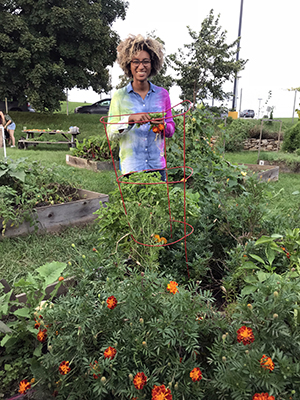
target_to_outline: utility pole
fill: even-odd
[[[237,45],[236,61],[240,60],[239,59],[240,40],[241,34],[242,23],[243,7],[243,0],[241,0],[240,11],[239,24],[238,35],[239,39]],[[234,84],[233,93],[232,110],[234,111],[236,107],[236,100],[237,82],[237,74],[235,75]]]
[[[297,94],[297,90],[295,90],[294,101],[293,110],[292,121],[294,124],[294,118],[295,110],[296,100]]]

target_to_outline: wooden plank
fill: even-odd
[[[100,201],[105,207],[105,203],[110,199],[108,195],[81,189],[79,189],[78,192],[81,199],[76,201],[71,202],[40,207],[36,208],[33,217],[35,224],[31,226],[30,222],[26,221],[18,226],[10,227],[10,221],[8,221],[4,237],[13,237],[30,233],[36,231],[37,233],[56,232],[67,226],[77,225],[89,223],[95,220],[98,216],[93,213],[98,210]],[[0,240],[3,238],[0,235]]]
[[[89,160],[82,158],[69,155],[66,155],[66,161],[67,165],[69,165],[73,167],[81,168],[91,170],[95,172],[106,170],[114,170],[112,161],[106,160],[108,161],[95,161]]]

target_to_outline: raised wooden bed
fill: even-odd
[[[103,171],[114,170],[112,161],[106,160],[108,161],[95,161],[89,160],[82,158],[69,155],[66,155],[66,163],[71,166],[73,167],[82,168],[94,171],[94,172]]]
[[[256,175],[258,180],[265,181],[265,182],[270,181],[277,181],[279,176],[279,167],[277,166],[266,165],[252,164],[244,164],[240,163],[239,165],[242,165],[248,168],[250,171],[255,172]]]
[[[8,221],[4,236],[7,237],[12,237],[29,234],[35,231],[38,233],[55,232],[66,226],[83,224],[91,222],[98,218],[93,213],[100,208],[99,204],[101,201],[104,205],[109,199],[108,195],[86,190],[80,189],[78,191],[80,198],[80,200],[73,201],[66,203],[44,206],[36,208],[34,213],[35,223],[25,222],[16,227],[16,226],[11,227]]]

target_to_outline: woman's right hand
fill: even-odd
[[[142,125],[143,124],[148,123],[151,119],[150,115],[146,113],[143,113],[139,114],[133,114],[129,116],[128,124],[133,124],[137,123]]]

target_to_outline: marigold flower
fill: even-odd
[[[100,372],[101,372],[100,368],[98,364],[98,361],[95,360],[94,365],[90,363],[91,370],[93,373],[93,377],[94,379],[98,379],[100,376]]]
[[[59,281],[63,281],[64,279],[64,277],[60,276],[58,280]]]
[[[200,381],[202,378],[202,373],[200,369],[201,368],[196,367],[190,372],[190,376],[192,380],[192,381],[197,382],[195,381]]]
[[[69,366],[69,361],[63,361],[59,366],[59,372],[61,375],[65,375],[69,372],[71,371],[71,370]]]
[[[141,390],[145,386],[147,382],[147,378],[145,374],[142,372],[140,372],[136,374],[133,380],[133,383],[136,389]]]
[[[31,386],[30,381],[29,383],[27,379],[22,380],[19,384],[19,393],[24,394],[31,388]]]
[[[117,300],[114,296],[110,296],[107,300],[106,303],[107,301],[107,307],[112,310],[117,306]]]
[[[43,341],[44,343],[47,337],[47,329],[43,329],[43,330],[40,329],[37,335],[37,339],[41,342],[43,343]]]
[[[267,393],[255,393],[252,399],[253,400],[275,400],[275,397],[273,396],[269,396],[269,394]]]
[[[271,371],[275,370],[274,369],[274,363],[270,357],[267,357],[264,353],[260,361],[260,363],[261,367],[265,369],[269,369]]]
[[[152,131],[155,133],[160,133],[160,130],[158,126],[153,126]]]
[[[239,342],[241,342],[245,345],[250,344],[254,341],[254,335],[252,329],[245,326],[243,326],[237,330],[237,341]]]
[[[161,240],[160,236],[156,234],[155,236],[154,234],[154,241],[159,243]]]
[[[178,287],[177,289],[178,283],[174,281],[170,281],[170,282],[167,286],[167,290],[171,293],[175,294],[175,293],[179,292]]]
[[[163,131],[164,129],[164,124],[159,124],[158,127],[160,131]]]
[[[163,385],[157,386],[155,384],[152,390],[152,400],[172,400],[172,395],[170,389],[165,387],[165,385]]]
[[[93,251],[93,252],[97,252],[97,250],[94,246]]]
[[[104,351],[104,357],[106,358],[110,358],[112,360],[115,356],[117,352],[116,349],[110,346]]]
[[[163,237],[161,237],[160,240],[161,243],[162,241],[165,245],[167,243],[167,239]]]

